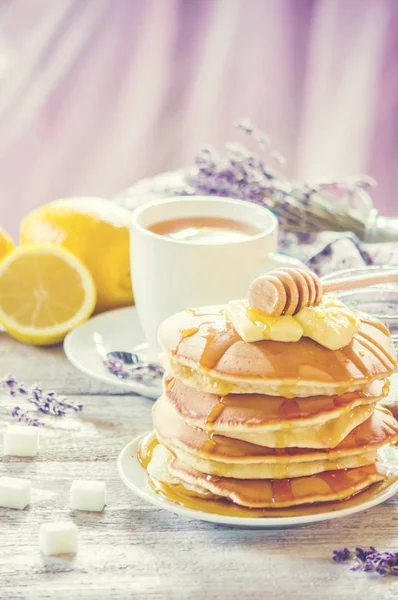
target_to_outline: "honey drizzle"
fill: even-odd
[[[203,316],[211,316],[209,315],[217,316],[222,314],[223,310],[215,310],[215,312],[201,312],[202,309],[200,309],[193,307],[191,307],[185,310],[194,316],[200,317]]]
[[[355,350],[353,349],[351,345],[347,345],[349,346],[344,347],[340,350],[336,351],[336,356],[344,358],[342,359],[345,364],[348,360],[355,365],[355,366],[359,371],[362,375],[367,375],[368,370],[365,364],[357,354]]]
[[[210,453],[215,450],[216,444],[213,439],[214,431],[215,427],[214,426],[219,417],[225,409],[224,397],[220,397],[218,403],[214,404],[204,422],[208,437],[207,441],[204,444],[200,450],[204,453]]]
[[[379,344],[373,339],[369,336],[361,331],[357,333],[357,337],[362,338],[358,340],[360,344],[376,356],[380,361],[387,369],[391,369],[391,363],[395,364],[394,360],[388,352]]]
[[[374,340],[374,338],[365,333],[360,328],[359,335],[360,335],[370,342],[374,344],[377,348],[379,350],[384,354],[389,361],[395,363],[395,356],[390,354],[381,344]],[[374,327],[383,333],[390,334],[388,330],[381,322],[377,321],[368,320],[362,319],[363,323]]]
[[[205,347],[199,361],[200,366],[210,370],[214,368],[230,347],[235,343],[242,339],[233,327],[231,323],[227,321],[223,328],[217,328],[212,325],[210,326],[204,335],[206,342]]]
[[[194,308],[187,308],[186,311],[187,312],[191,313],[193,316],[202,317],[200,316],[205,316],[207,313],[200,312],[200,309]]]
[[[182,330],[181,331],[181,338],[184,339],[191,336],[195,334],[199,331],[199,327],[193,326],[192,327],[186,328]]]
[[[214,425],[217,420],[224,410],[225,408],[224,397],[220,397],[219,402],[214,405],[205,420],[205,425],[206,429],[209,433],[214,431]]]
[[[171,376],[167,377],[165,375],[164,382],[164,388],[167,390],[172,390],[176,382],[175,378]]]
[[[272,500],[275,504],[279,504],[283,502],[287,502],[292,501],[294,497],[292,491],[291,487],[291,483],[289,479],[277,479],[272,481],[272,492],[273,496]]]
[[[171,351],[171,355],[174,356],[178,354],[180,346],[183,340],[194,335],[199,331],[199,327],[195,326],[193,326],[180,330],[180,338],[176,347],[172,350]]]
[[[203,321],[197,326],[191,326],[180,330],[180,338],[178,342],[176,347],[171,351],[171,356],[175,356],[179,353],[180,346],[183,340],[194,335],[199,332],[201,327],[208,325],[212,326],[214,321]],[[195,310],[194,308],[190,310]],[[206,338],[206,333],[205,336]]]
[[[200,451],[207,454],[213,452],[216,446],[216,442],[213,439],[211,435],[202,446]]]
[[[363,318],[361,317],[362,324],[363,323],[372,326],[381,331],[384,333],[388,333],[388,330],[383,323],[382,323],[376,319]]]
[[[148,466],[152,459],[153,452],[155,448],[159,443],[155,435],[152,440],[146,446],[141,442],[139,445],[137,455],[138,460],[142,466],[143,466],[146,470]]]

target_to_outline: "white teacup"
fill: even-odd
[[[131,270],[135,301],[140,321],[149,346],[148,356],[153,360],[157,358],[160,348],[157,341],[157,333],[160,323],[171,314],[187,308],[226,303],[230,300],[245,297],[249,283],[260,274],[281,265],[281,259],[273,256],[277,246],[278,223],[274,215],[266,209],[251,203],[234,199],[204,196],[188,196],[160,200],[140,207],[133,212],[131,234]],[[206,243],[181,241],[151,232],[147,228],[162,221],[189,217],[212,217],[232,219],[258,228],[259,233],[241,240],[210,244]],[[286,264],[292,263],[286,257]]]

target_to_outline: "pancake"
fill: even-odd
[[[314,448],[335,447],[354,428],[371,416],[376,402],[388,394],[389,385],[377,380],[360,391],[347,393],[341,396],[324,396],[287,399],[276,396],[267,396],[256,394],[231,394],[221,397],[188,387],[180,381],[173,379],[165,379],[164,394],[168,402],[172,404],[188,425],[226,436],[267,447],[297,447]]]
[[[168,468],[172,476],[177,478],[186,484],[192,485],[212,493],[216,496],[226,498],[239,505],[252,508],[272,507],[277,508],[296,506],[306,504],[329,502],[348,498],[378,482],[387,479],[383,467],[377,463],[356,468],[325,472],[307,477],[301,477],[290,479],[248,479],[244,480],[233,478],[221,477],[205,474],[183,463],[177,458],[171,461]]]
[[[256,393],[288,397],[302,397],[339,394],[360,389],[374,380],[383,380],[394,372],[397,366],[395,350],[389,332],[381,322],[361,313],[359,330],[348,345],[336,351],[327,349],[311,339],[303,337],[297,342],[262,341],[250,343],[244,342],[228,320],[222,314],[223,307],[201,311],[186,311],[175,314],[162,323],[159,330],[159,341],[165,353],[166,365],[173,375],[190,387],[221,395],[232,393]]]
[[[157,439],[175,455],[183,463],[204,473],[241,479],[287,478],[304,476],[331,470],[359,467],[376,461],[378,449],[384,445],[398,440],[398,423],[387,409],[377,408],[372,417],[352,431],[336,448],[323,450],[294,448],[279,449],[267,448],[217,435],[210,437],[206,431],[187,425],[172,405],[163,397],[156,402],[153,408],[153,420]]]

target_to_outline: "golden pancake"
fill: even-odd
[[[153,420],[157,438],[165,446],[182,462],[204,473],[243,479],[256,479],[298,477],[331,470],[359,467],[374,462],[377,457],[377,449],[384,445],[398,440],[398,423],[387,409],[377,408],[372,417],[355,429],[334,449],[326,449],[322,450],[294,448],[280,449],[267,448],[217,435],[209,437],[206,431],[187,425],[171,404],[163,397],[156,402],[153,408]]]
[[[368,383],[378,379],[384,379],[394,372],[397,366],[395,350],[389,332],[381,322],[361,314],[359,330],[348,345],[338,350],[330,350],[310,339],[303,337],[297,342],[262,341],[251,343],[244,342],[228,320],[220,312],[203,309],[203,313],[188,311],[177,313],[163,322],[159,330],[159,341],[165,353],[166,362],[173,375],[189,386],[208,392],[223,395],[231,393],[258,393],[288,397],[302,397],[339,394],[360,389]]]
[[[229,437],[268,447],[296,447],[315,448],[334,447],[353,429],[372,414],[376,402],[388,394],[388,384],[378,381],[374,382],[360,391],[347,393],[341,396],[326,396],[286,399],[279,396],[267,396],[256,394],[231,394],[221,397],[188,387],[180,381],[173,379],[166,379],[164,393],[167,399],[189,425]]]
[[[384,480],[386,476],[383,467],[377,463],[356,468],[331,471],[310,476],[287,479],[244,479],[246,480],[225,477],[221,477],[205,474],[183,463],[176,458],[169,465],[169,471],[171,475],[190,485],[204,489],[219,497],[225,497],[239,505],[254,508],[269,507],[280,508],[312,503],[327,502],[346,499],[367,488],[374,483]]]
[[[169,442],[165,441],[159,437],[160,441],[184,464],[201,472],[222,477],[230,477],[243,480],[252,479],[262,480],[267,479],[278,479],[297,478],[334,470],[355,468],[375,463],[377,459],[377,451],[369,451],[362,454],[350,455],[330,460],[326,457],[305,462],[265,463],[260,462],[247,464],[224,462],[207,459],[203,459],[200,455],[192,454],[185,451]]]
[[[289,518],[303,516],[310,516],[318,514],[323,514],[355,507],[370,501],[374,501],[392,486],[397,490],[397,477],[391,476],[371,485],[365,489],[343,500],[298,505],[290,507],[278,508],[253,508],[240,506],[226,498],[219,497],[209,492],[204,496],[187,491],[183,483],[171,485],[149,477],[148,483],[151,488],[164,499],[181,505],[192,510],[232,517],[249,518]]]

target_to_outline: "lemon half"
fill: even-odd
[[[22,246],[10,253],[0,264],[0,321],[7,332],[17,339],[26,343],[38,345],[51,345],[61,342],[69,331],[90,317],[94,309],[96,301],[96,288],[91,274],[81,261],[68,251],[63,248],[51,245],[44,244]]]
[[[50,243],[67,249],[80,259],[90,271],[96,284],[97,292],[97,302],[95,313],[134,304],[130,273],[129,242],[130,212],[109,200],[93,197],[77,197],[71,198],[59,199],[39,207],[26,215],[21,224],[20,233],[22,245],[27,244]]]

